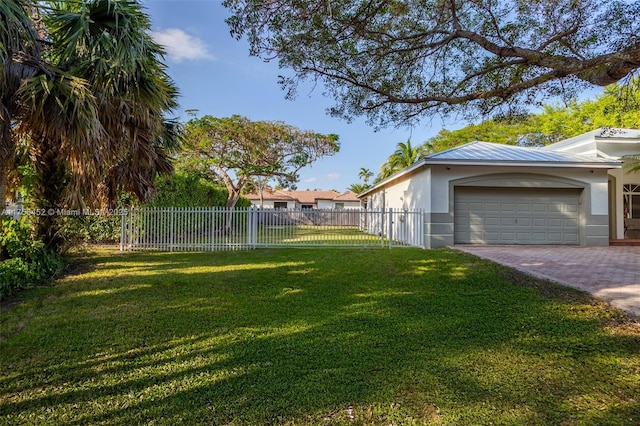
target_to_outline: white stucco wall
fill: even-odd
[[[607,182],[607,169],[562,168],[536,167],[502,167],[479,166],[446,166],[435,165],[422,169],[417,173],[403,180],[393,183],[370,194],[370,208],[406,208],[410,210],[421,209],[434,213],[446,213],[450,211],[450,182],[461,179],[499,174],[522,174],[545,175],[551,178],[556,177],[578,181],[588,185],[590,192],[590,214],[601,215],[608,215]],[[384,206],[382,206],[382,197],[384,197]]]
[[[320,199],[318,200],[317,201],[317,208],[320,209],[332,209],[334,208],[334,204],[333,200],[324,200]]]
[[[431,213],[449,213],[451,204],[449,182],[466,178],[486,176],[498,174],[516,174],[539,175],[542,180],[555,177],[573,180],[586,184],[590,195],[589,213],[595,215],[608,215],[607,169],[566,168],[534,167],[516,167],[458,166],[445,167],[441,166],[433,166],[431,192],[432,208]],[[506,180],[504,186],[508,186]]]
[[[412,175],[391,184],[369,195],[369,200],[368,209],[375,209],[388,208],[412,210],[421,210],[430,211],[431,205],[430,187],[431,185],[431,169],[425,168]]]
[[[335,204],[338,203],[343,203],[344,205],[343,209],[360,209],[361,207],[360,202],[358,201],[336,201],[334,202],[333,203],[333,208],[335,208]]]
[[[262,207],[266,209],[273,209],[274,207],[274,203],[277,201],[269,200],[264,200]],[[295,208],[295,202],[293,201],[286,201],[287,203],[287,209],[291,209]],[[251,200],[252,206],[258,207],[259,209],[260,205],[260,200]]]
[[[428,214],[425,220],[425,233],[433,235],[439,235],[445,239],[448,231],[444,231],[447,221],[452,220],[453,210],[453,186],[461,179],[460,185],[484,186],[480,181],[487,181],[487,186],[502,187],[569,187],[584,188],[582,195],[583,205],[582,210],[585,216],[583,220],[584,232],[583,244],[591,244],[592,235],[599,235],[609,227],[600,223],[608,219],[608,182],[607,169],[540,167],[536,166],[522,167],[496,166],[430,165],[372,192],[369,196],[369,209],[389,208],[424,209]],[[435,247],[442,243],[434,241]]]

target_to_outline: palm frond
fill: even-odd
[[[621,158],[624,163],[623,167],[626,173],[631,173],[640,171],[640,154],[635,154],[633,155],[626,155]]]

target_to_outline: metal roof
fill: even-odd
[[[539,148],[524,147],[476,141],[426,156],[421,160],[378,183],[364,192],[357,195],[361,198],[371,192],[418,169],[431,165],[473,165],[477,166],[494,165],[512,166],[563,167],[621,168],[623,163],[621,161],[603,158],[578,155],[565,152],[546,150]]]
[[[477,161],[501,162],[548,163],[578,164],[613,163],[610,159],[590,157],[583,156],[567,153],[508,145],[476,141],[457,147],[430,155],[424,159],[427,164],[432,160]]]

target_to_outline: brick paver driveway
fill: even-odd
[[[613,305],[635,315],[640,316],[640,247],[588,247],[566,246],[490,246],[456,245],[454,248],[479,256],[533,275],[587,291],[595,296],[608,301]]]

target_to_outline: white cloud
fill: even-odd
[[[336,180],[340,178],[340,174],[338,173],[331,173],[326,176],[328,180]]]
[[[303,180],[303,183],[312,183],[317,181],[317,178],[313,177],[311,178],[310,178]]]
[[[210,60],[215,59],[207,50],[206,44],[200,39],[188,34],[181,29],[173,28],[169,28],[164,30],[152,32],[152,36],[156,42],[164,46],[169,60],[176,62],[181,62],[187,60],[193,60],[206,59]]]

